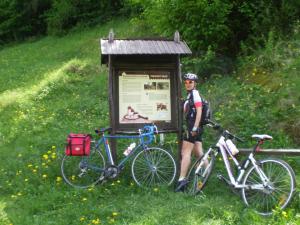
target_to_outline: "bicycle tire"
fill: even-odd
[[[215,156],[213,151],[211,151],[208,160],[209,162],[207,168],[202,162],[201,168],[200,168],[198,173],[196,175],[196,170],[204,157],[204,155],[194,163],[190,170],[188,174],[188,182],[187,187],[185,191],[189,194],[192,195],[196,195],[200,193],[205,187],[211,174],[213,168],[215,163]],[[204,171],[205,173],[204,177],[203,175]]]
[[[157,186],[166,185],[168,186],[172,184],[175,178],[176,174],[176,164],[174,159],[170,153],[163,149],[159,148],[147,148],[137,154],[133,160],[132,165],[132,176],[134,180],[138,186],[149,187]]]
[[[268,178],[270,181],[270,186],[266,187],[262,190],[254,189],[250,189],[242,188],[242,198],[246,205],[251,207],[255,209],[259,214],[264,215],[271,215],[274,209],[279,206],[282,210],[288,205],[291,200],[296,187],[295,175],[293,170],[285,161],[277,159],[273,159],[269,158],[271,159],[266,159],[259,162],[259,166]],[[262,183],[253,165],[248,171],[243,181],[243,185],[258,185]]]
[[[87,188],[96,184],[105,177],[102,175],[104,174],[105,162],[104,157],[98,149],[91,149],[89,156],[69,156],[65,155],[62,160],[61,167],[61,172],[63,177],[67,184],[77,188]],[[97,170],[87,166],[90,165],[97,167]],[[99,171],[100,169],[101,167],[101,171]]]

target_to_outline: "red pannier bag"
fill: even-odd
[[[90,153],[90,147],[91,139],[91,135],[87,134],[76,134],[70,133],[68,136],[67,141],[67,145],[65,151],[66,155],[71,156],[80,156],[89,155]]]

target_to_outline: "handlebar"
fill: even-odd
[[[224,136],[230,139],[235,139],[240,142],[244,142],[244,140],[237,136],[231,133],[227,130],[224,130],[224,129],[221,125],[214,122],[210,120],[207,120],[207,126],[211,127],[216,130],[219,130],[222,134]]]
[[[153,135],[154,133],[158,134],[158,129],[156,125],[152,124],[153,125],[146,125],[141,129],[138,130],[140,135],[146,136],[149,135]]]

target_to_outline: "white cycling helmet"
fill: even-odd
[[[196,74],[190,73],[185,74],[183,76],[183,80],[191,80],[197,82],[198,80],[198,76]]]

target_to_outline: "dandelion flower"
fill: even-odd
[[[43,174],[42,176],[43,178],[47,178],[47,174]]]
[[[82,198],[82,201],[87,201],[87,198]]]
[[[29,182],[27,181],[30,179],[26,178],[24,180],[25,182]]]
[[[113,216],[118,216],[118,213],[117,212],[113,212],[112,215]]]
[[[56,146],[52,146],[52,149],[56,149]]]
[[[92,224],[100,224],[100,219],[98,218],[94,220],[92,220]]]
[[[62,180],[62,178],[58,176],[56,179],[57,182],[61,182]]]
[[[49,154],[51,154],[53,152],[50,150],[46,152]]]
[[[27,167],[30,168],[34,165],[31,164],[28,164]]]
[[[287,218],[287,212],[286,211],[282,211],[282,213],[283,217]]]
[[[20,192],[17,193],[18,196],[22,196],[22,193]]]
[[[44,154],[43,157],[46,161],[48,159],[48,155],[46,154]]]
[[[85,217],[82,217],[78,220],[83,221],[85,220]]]

